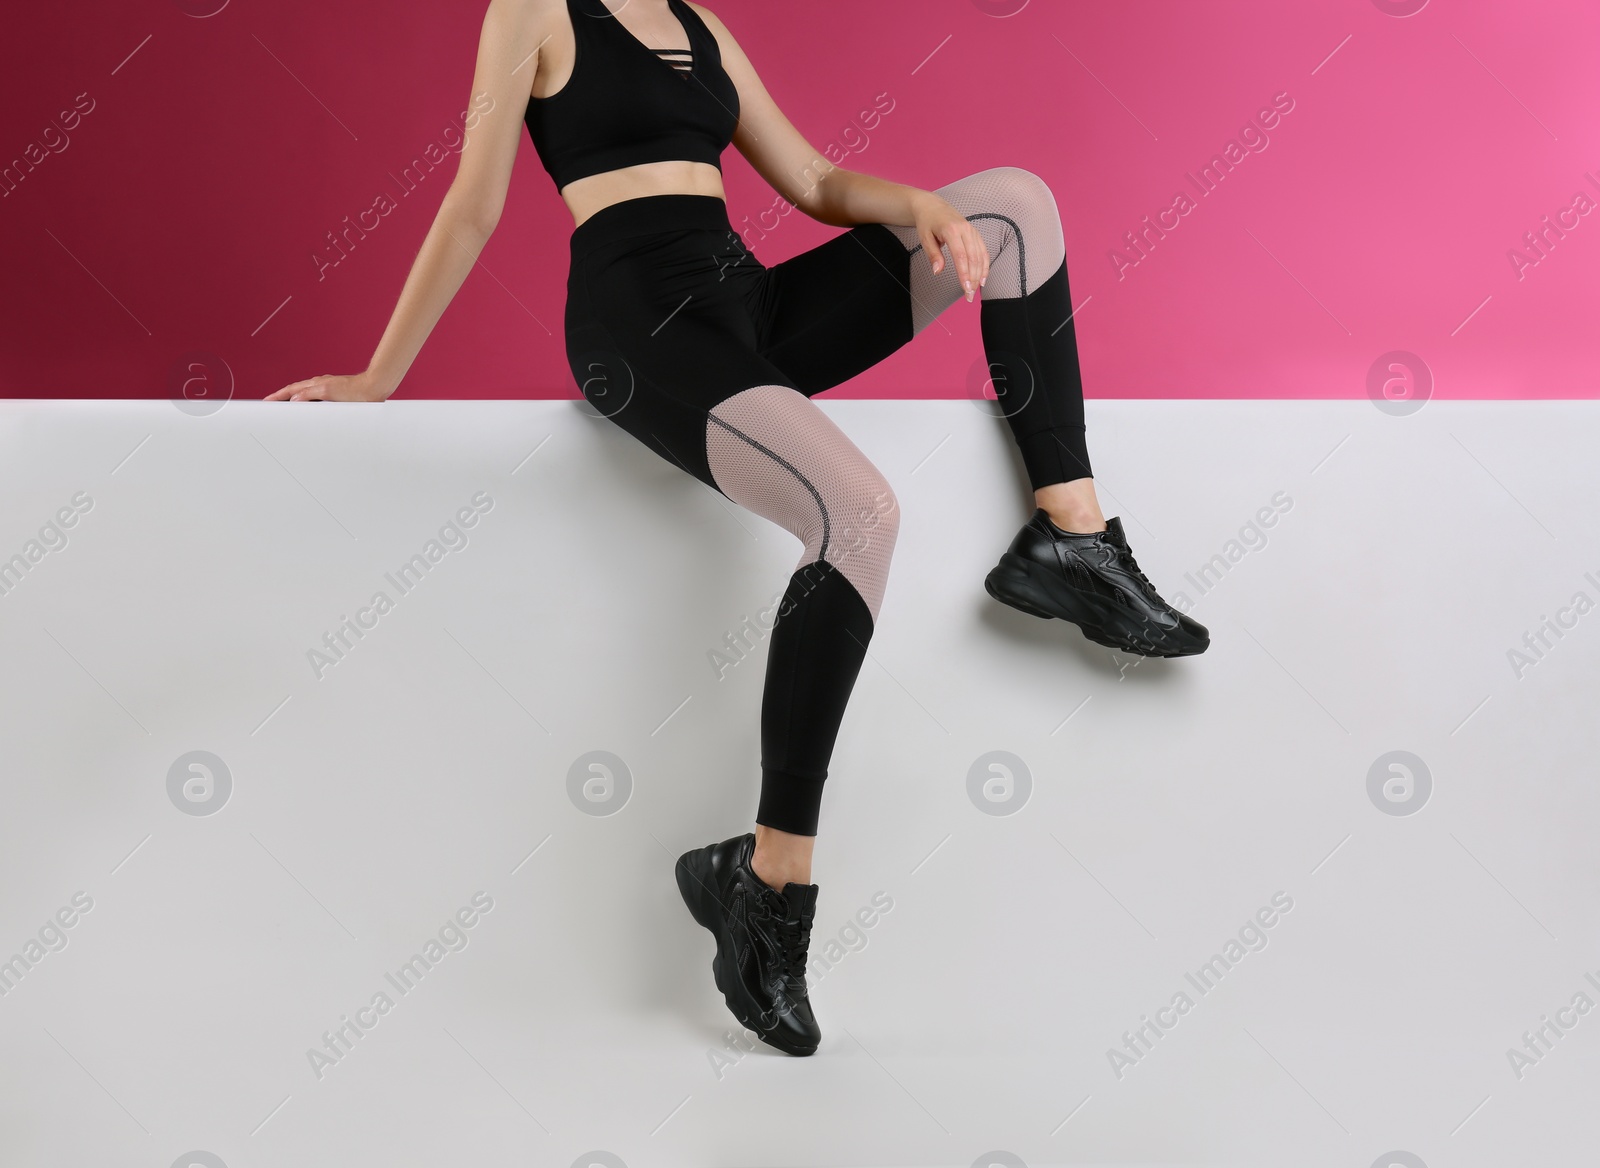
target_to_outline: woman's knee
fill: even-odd
[[[898,499],[892,487],[877,469],[868,464],[871,472],[861,476],[859,487],[852,491],[847,507],[847,529],[841,536],[851,547],[872,548],[872,553],[886,564],[892,556],[898,535],[900,515]]]
[[[1037,254],[1039,271],[1043,275],[1049,275],[1064,260],[1064,235],[1059,210],[1052,188],[1043,178],[1031,171],[1018,167],[995,167],[1000,174],[1001,201],[1013,218],[1024,238]],[[1034,257],[1029,256],[1029,267],[1034,267]],[[1036,284],[1030,273],[1030,286]]]
[[[998,219],[1005,224],[1005,236],[1001,237],[1002,251],[1013,236],[1019,245],[1019,259],[1026,260],[1025,286],[1013,286],[1015,279],[985,291],[1000,297],[1023,294],[1038,286],[1061,265],[1065,257],[1063,226],[1053,190],[1040,175],[1019,166],[997,166],[977,172],[942,188],[944,195],[967,219],[981,221]]]
[[[962,207],[964,214],[985,211],[1003,214],[1054,214],[1057,210],[1053,190],[1043,178],[1034,172],[1018,166],[1001,165],[974,172],[941,188],[948,198],[953,194],[972,206],[972,211]]]
[[[829,509],[828,549],[823,557],[848,578],[867,605],[875,622],[877,617],[897,540],[900,523],[900,506],[893,488],[873,464],[863,459],[848,472],[849,489],[841,493],[835,506]]]

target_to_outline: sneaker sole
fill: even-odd
[[[712,933],[717,945],[717,951],[711,963],[715,984],[729,1010],[741,1024],[770,1046],[790,1055],[805,1056],[815,1053],[816,1046],[791,1046],[776,1038],[770,1030],[763,1030],[729,992],[725,976],[724,934],[722,928],[722,911],[710,889],[694,875],[687,863],[689,852],[676,862],[675,875],[681,896],[695,921]]]
[[[1179,657],[1202,653],[1209,645],[1209,640],[1197,646],[1172,647],[1129,635],[1119,640],[1104,627],[1119,615],[1097,598],[1090,597],[1034,562],[1007,551],[985,578],[985,589],[995,599],[1022,612],[1045,619],[1059,618],[1077,625],[1088,639],[1104,646],[1153,657]]]

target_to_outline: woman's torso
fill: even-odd
[[[555,6],[549,28],[541,34],[542,44],[530,90],[529,119],[544,117],[582,118],[589,112],[574,108],[597,95],[588,91],[612,78],[638,86],[639,98],[693,103],[703,124],[709,116],[731,122],[737,117],[737,93],[721,68],[719,47],[714,34],[682,0],[670,0],[666,6],[644,15],[639,4],[615,5],[604,0],[568,0]],[[559,190],[577,225],[608,205],[628,199],[657,194],[682,193],[725,197],[720,168],[708,162],[672,158],[621,166],[571,180]],[[686,87],[681,96],[664,89],[662,80]],[[692,56],[693,72],[685,73],[678,67]],[[589,21],[580,31],[575,22]]]

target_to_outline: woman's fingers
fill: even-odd
[[[296,394],[311,384],[316,379],[306,379],[289,384],[266,396],[263,400],[297,400]]]
[[[323,389],[323,381],[327,374],[295,382],[265,396],[263,400],[276,401],[288,401],[321,400]],[[317,396],[307,396],[313,393]]]
[[[959,229],[952,226],[948,231],[947,245],[950,252],[955,270],[955,275],[964,298],[968,285],[966,246]]]
[[[975,292],[974,269],[973,257],[969,254],[970,249],[966,231],[959,228],[950,232],[949,246],[956,265],[957,273],[967,300],[971,301]]]
[[[926,255],[930,263],[932,272],[937,275],[943,268],[944,260],[939,239],[931,229],[925,229],[920,232],[921,241]]]
[[[989,258],[986,246],[976,228],[965,217],[957,217],[947,223],[918,230],[933,273],[937,275],[945,269],[944,249],[948,249],[956,268],[956,274],[966,299],[971,303],[986,280],[989,270]]]
[[[967,219],[961,218],[951,231],[951,251],[956,261],[958,273],[966,299],[970,302],[975,298],[987,275],[988,267],[987,249],[979,232]]]
[[[986,246],[981,235],[971,223],[966,223],[966,234],[968,238],[972,288],[974,295],[986,279],[988,270],[988,255]]]

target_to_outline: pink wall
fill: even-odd
[[[1374,358],[1405,349],[1429,364],[1438,397],[1594,397],[1599,383],[1600,215],[1570,212],[1600,205],[1600,7],[1591,0],[1429,0],[1411,16],[1417,0],[806,0],[712,0],[791,119],[814,144],[857,146],[844,165],[928,188],[990,165],[1022,165],[1048,179],[1062,208],[1088,394],[1098,397],[1362,397]],[[165,397],[170,371],[189,352],[221,354],[247,398],[316,372],[354,372],[366,364],[455,162],[403,197],[391,176],[448,133],[466,108],[483,5],[236,3],[197,18],[224,0],[171,0],[137,5],[24,6],[8,15],[0,80],[0,166],[37,144],[51,153],[0,202],[5,322],[0,327],[0,392],[8,396]],[[503,224],[402,385],[398,397],[573,397],[560,336],[570,221],[525,136]],[[958,304],[918,340],[833,396],[955,397],[980,352],[976,305]],[[386,193],[399,205],[324,279],[313,259],[328,233]],[[772,205],[773,191],[730,149],[724,175],[735,224]],[[1186,190],[1196,203],[1135,265],[1119,266],[1112,252]],[[792,213],[754,246],[770,265],[837,232]],[[1234,140],[1244,158],[1205,196],[1186,179]],[[1571,228],[1520,269],[1508,255],[1548,218]],[[1280,93],[1294,107],[1260,138],[1243,128]],[[885,93],[894,109],[866,135],[851,123]],[[63,139],[49,129],[76,101],[92,108]]]

